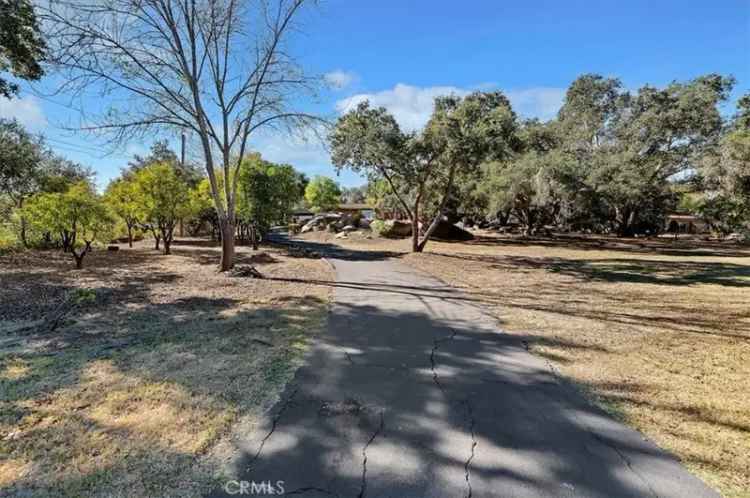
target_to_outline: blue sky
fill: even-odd
[[[747,0],[617,1],[521,1],[357,0],[322,0],[319,7],[304,14],[304,32],[293,42],[293,50],[308,71],[326,75],[333,87],[314,102],[300,102],[301,107],[332,117],[365,98],[390,109],[405,128],[418,128],[426,121],[434,96],[445,93],[463,93],[478,89],[501,89],[507,93],[519,114],[547,119],[555,115],[568,84],[582,73],[592,72],[620,78],[626,88],[635,89],[647,83],[658,86],[712,72],[734,75],[738,81],[733,98],[750,89],[750,4]],[[60,129],[72,117],[62,98],[43,99],[27,87],[21,97],[11,102],[0,100],[0,117],[16,117],[34,131],[44,134],[59,154],[95,168],[100,187],[117,174],[134,153],[146,153],[151,141],[133,142],[112,154],[90,138]],[[288,162],[311,176],[318,174],[336,176],[324,147],[282,135],[263,134],[254,138],[252,146],[270,160]],[[358,176],[344,172],[336,179],[346,186],[363,183]],[[34,86],[39,92],[48,93],[53,83],[50,79]]]

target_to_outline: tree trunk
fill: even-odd
[[[91,249],[91,242],[86,241],[84,246],[78,254],[75,250],[75,248],[71,247],[70,251],[74,257],[76,265],[76,269],[83,269],[83,260],[85,256]]]
[[[256,251],[258,250],[258,241],[256,225],[252,224],[250,227],[250,236],[253,250]]]
[[[424,248],[429,240],[432,234],[437,228],[440,222],[443,220],[445,207],[450,196],[456,169],[456,164],[450,170],[444,196],[439,207],[436,215],[428,229],[419,243],[415,252],[423,252]]]
[[[227,271],[232,269],[234,265],[235,233],[235,228],[234,224],[229,222],[229,220],[221,220],[221,236],[222,250],[220,266],[220,271]]]
[[[22,215],[23,211],[21,211],[23,207],[23,199],[22,195],[18,202],[18,208],[21,213],[20,220],[20,238],[24,248],[28,248],[27,233],[27,222],[25,216]]]
[[[171,244],[173,239],[173,235],[174,227],[165,227],[161,228],[163,243],[164,241],[164,255],[171,255]]]
[[[412,252],[420,252],[419,245],[419,206],[421,198],[421,195],[418,195],[413,208],[411,221],[412,227]]]
[[[634,230],[633,228],[637,214],[637,210],[628,208],[624,210],[617,209],[616,212],[619,215],[618,220],[618,236],[623,237],[634,237]]]
[[[133,228],[131,224],[129,224],[127,225],[128,235],[128,243],[130,248],[134,247],[133,246],[133,239],[132,228]]]

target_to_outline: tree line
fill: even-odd
[[[636,91],[625,90],[618,79],[585,73],[570,84],[557,117],[547,122],[519,118],[502,92],[477,92],[464,96],[437,97],[430,120],[420,132],[404,132],[386,108],[373,108],[365,101],[339,118],[330,136],[333,165],[357,171],[368,177],[368,193],[375,202],[408,218],[412,224],[412,251],[422,251],[436,225],[443,219],[506,224],[513,218],[527,235],[550,229],[610,233],[625,236],[658,233],[663,227],[666,214],[686,205],[686,199],[692,199],[691,209],[719,231],[747,230],[750,217],[750,96],[740,97],[735,114],[723,117],[719,106],[726,102],[736,81],[713,73],[685,82],[674,82],[662,88],[646,85]]]
[[[194,236],[206,227],[218,239],[221,235],[220,224],[210,191],[209,180],[197,166],[181,163],[165,142],[156,141],[147,157],[136,156],[123,170],[120,176],[110,182],[102,194],[97,193],[90,170],[51,153],[43,138],[31,135],[14,120],[0,120],[0,207],[24,247],[58,248],[72,256],[78,268],[82,268],[84,257],[95,244],[108,244],[125,233],[131,247],[136,236],[146,233],[153,237],[155,248],[169,255],[178,225],[183,224]],[[251,153],[243,158],[238,174],[237,216],[235,237],[256,247],[259,240],[273,224],[286,222],[292,210],[302,199],[308,185],[317,185],[321,180],[316,178],[312,183],[290,165],[273,163],[262,159],[259,153]]]

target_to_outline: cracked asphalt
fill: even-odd
[[[238,479],[257,482],[282,482],[286,495],[401,498],[420,497],[715,497],[719,495],[687,471],[674,458],[590,404],[567,382],[561,380],[543,359],[529,354],[520,338],[502,333],[496,321],[468,296],[383,255],[340,252],[328,253],[337,275],[328,331],[317,339],[301,369],[261,428],[237,443],[241,452],[236,461]],[[236,496],[217,490],[212,496]]]

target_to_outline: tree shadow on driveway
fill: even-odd
[[[332,307],[328,333],[321,337],[261,429],[237,443],[239,450],[233,464],[234,478],[274,487],[280,481],[286,493],[308,496],[375,497],[536,496],[717,496],[669,455],[587,402],[574,388],[556,376],[544,359],[532,356],[525,350],[523,338],[502,334],[480,308],[453,300],[449,290],[398,289],[392,294],[380,287],[375,294],[365,293],[341,299]],[[226,490],[217,489],[211,496],[231,496]]]

